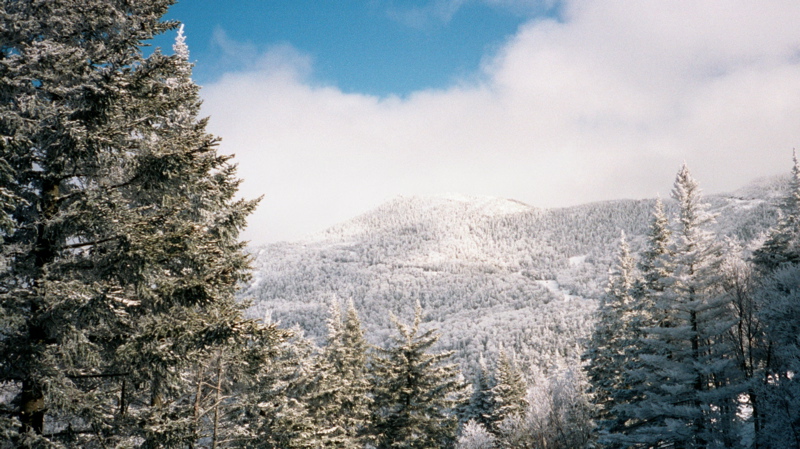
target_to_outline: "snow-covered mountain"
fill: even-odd
[[[299,325],[313,339],[324,335],[329,301],[353,299],[371,341],[379,345],[391,331],[391,314],[408,320],[418,299],[426,313],[426,325],[438,328],[442,334],[441,347],[455,350],[458,358],[465,366],[473,365],[481,353],[491,358],[501,346],[514,350],[521,362],[535,371],[575,361],[592,326],[592,314],[605,287],[608,270],[614,258],[621,230],[625,232],[634,251],[642,246],[655,199],[610,201],[556,209],[538,209],[513,200],[484,197],[441,196],[399,198],[304,241],[274,244],[254,249],[254,278],[244,295],[255,300],[249,314],[259,318],[267,316],[287,326]],[[783,179],[769,179],[756,182],[734,193],[706,198],[718,216],[717,233],[749,243],[758,238],[776,220],[776,203],[782,192]],[[665,200],[668,211],[674,206]]]

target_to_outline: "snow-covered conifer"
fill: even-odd
[[[800,293],[797,288],[800,283],[800,164],[795,153],[788,191],[781,204],[782,214],[778,223],[772,230],[763,245],[754,252],[753,260],[757,269],[757,286],[753,292],[756,312],[756,322],[763,333],[764,340],[761,344],[763,371],[757,380],[754,397],[758,412],[755,423],[756,443],[761,448],[800,447],[800,375],[800,341],[798,337],[800,333]]]
[[[642,366],[641,398],[628,409],[639,422],[636,429],[626,435],[629,443],[656,445],[670,444],[690,448],[705,448],[720,444],[731,437],[729,425],[733,415],[733,400],[735,393],[730,387],[729,373],[732,362],[724,337],[733,324],[728,305],[729,299],[720,294],[721,249],[709,228],[714,219],[703,202],[698,185],[685,165],[678,172],[672,193],[679,206],[670,247],[670,274],[663,279],[665,289],[657,296],[656,304],[659,320],[643,340]]]
[[[367,351],[369,346],[365,338],[360,319],[354,305],[350,298],[343,322],[341,337],[343,351],[339,371],[345,383],[342,394],[343,398],[340,412],[345,415],[343,425],[351,436],[362,436],[368,424],[371,401],[370,392],[371,386],[368,374],[368,356]]]
[[[661,281],[668,276],[670,269],[668,265],[670,250],[669,244],[671,233],[668,219],[665,213],[662,201],[659,197],[656,201],[648,231],[645,249],[642,253],[639,264],[639,269],[642,275],[643,284],[637,295],[646,296],[663,291],[664,287]],[[647,301],[650,305],[653,301]]]
[[[622,432],[630,420],[618,405],[629,400],[630,388],[627,370],[631,368],[631,358],[635,351],[641,331],[634,315],[638,312],[636,303],[639,298],[633,296],[637,283],[634,271],[635,264],[623,231],[620,240],[617,261],[610,274],[606,291],[597,314],[597,322],[584,358],[588,360],[586,367],[587,376],[591,386],[592,401],[598,412],[598,426],[603,434]]]
[[[258,355],[261,359],[247,377],[243,378],[236,395],[242,406],[228,417],[244,429],[246,435],[233,446],[257,449],[308,449],[324,447],[329,441],[314,414],[314,400],[317,395],[319,378],[314,361],[312,343],[300,336],[298,328],[284,334],[279,341],[266,341],[267,350]]]
[[[789,188],[780,206],[781,215],[778,223],[771,231],[763,245],[754,252],[753,261],[761,269],[767,271],[774,270],[784,264],[795,264],[800,263],[800,162],[795,151],[793,155],[793,164],[789,181]]]
[[[248,260],[237,237],[255,203],[235,200],[238,183],[228,157],[216,153],[216,138],[205,132],[205,120],[199,119],[198,87],[188,78],[192,67],[183,55],[167,56],[158,51],[144,58],[141,44],[176,25],[160,20],[172,1],[47,0],[4,1],[0,14],[0,165],[3,178],[3,237],[0,291],[3,313],[0,331],[0,383],[18,386],[16,423],[2,431],[22,447],[65,444],[90,448],[118,446],[185,447],[196,438],[190,397],[194,394],[183,375],[245,327],[234,292],[248,275]]]
[[[366,344],[357,314],[351,301],[344,322],[342,320],[338,300],[334,300],[331,305],[328,323],[329,332],[326,343],[317,357],[314,369],[312,385],[308,395],[309,410],[319,430],[320,447],[353,448],[363,447],[363,435],[369,421],[370,385],[367,375]]]
[[[471,420],[480,425],[485,429],[491,429],[492,421],[492,414],[495,407],[495,403],[492,390],[496,384],[493,376],[486,365],[485,360],[481,355],[479,361],[479,365],[474,377],[473,390],[469,403],[465,411],[463,420]]]
[[[398,447],[419,449],[452,447],[456,439],[457,419],[454,410],[462,399],[464,385],[460,382],[458,368],[454,365],[445,363],[451,352],[432,354],[427,351],[439,338],[433,329],[420,333],[421,307],[417,304],[413,325],[409,326],[396,320],[398,335],[392,338],[392,344],[386,348],[380,348],[374,361],[372,373],[374,381],[373,393],[374,401],[370,435],[376,448],[385,449]]]
[[[517,366],[515,360],[505,350],[501,350],[499,355],[495,372],[495,384],[491,389],[493,406],[491,412],[491,431],[499,433],[498,425],[508,417],[523,417],[527,409],[527,383],[523,373]]]

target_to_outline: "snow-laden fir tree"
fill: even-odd
[[[200,102],[185,53],[168,56],[158,51],[144,58],[141,44],[176,25],[161,20],[171,0],[114,1],[102,0],[5,0],[0,9],[0,166],[4,181],[2,190],[3,222],[0,337],[0,381],[18,392],[2,433],[20,447],[66,444],[75,447],[185,447],[196,438],[192,415],[192,390],[182,375],[241,330],[242,318],[233,296],[239,282],[247,278],[248,260],[237,237],[255,203],[234,200],[238,183],[228,157],[217,155],[215,138],[205,132],[206,121],[197,118]]]
[[[641,281],[637,287],[639,291],[635,294],[643,299],[640,303],[644,309],[652,309],[652,302],[651,297],[664,290],[663,280],[667,278],[670,272],[669,261],[671,232],[669,228],[669,221],[664,210],[664,206],[662,201],[659,197],[656,201],[648,231],[644,250],[642,252],[638,266],[641,273]]]
[[[370,385],[367,373],[367,345],[356,310],[350,300],[345,319],[342,320],[338,299],[331,302],[327,341],[318,357],[314,371],[313,391],[309,394],[309,408],[319,428],[321,447],[352,448],[363,447],[364,432],[368,425],[370,401]]]
[[[800,188],[800,166],[795,153],[788,190],[781,204],[781,216],[777,225],[772,229],[763,245],[754,252],[753,259],[756,270],[756,286],[753,293],[756,318],[752,320],[758,325],[756,338],[764,338],[754,348],[754,360],[748,368],[760,376],[752,376],[756,383],[750,385],[751,399],[757,412],[755,416],[755,448],[800,448],[800,382],[797,375],[800,371],[800,290]]]
[[[335,372],[336,359],[341,355],[341,312],[338,300],[334,299],[330,305],[327,325],[328,333],[324,347],[320,353],[312,356],[314,365],[308,374],[310,378],[307,382],[309,389],[304,399],[308,409],[309,421],[313,421],[318,434],[320,447],[353,447],[353,443],[339,426],[334,424],[339,401],[340,378]]]
[[[757,294],[760,305],[759,316],[762,321],[769,346],[769,351],[765,369],[764,381],[760,383],[759,407],[763,412],[756,440],[759,449],[800,448],[800,380],[797,375],[800,371],[800,267],[796,264],[785,264],[764,279]]]
[[[492,425],[492,413],[495,407],[495,403],[492,390],[495,385],[494,377],[486,365],[485,359],[481,356],[479,359],[478,368],[474,376],[474,380],[472,385],[473,389],[469,402],[464,412],[463,421],[472,421],[486,429],[491,429]]]
[[[662,280],[665,289],[655,297],[659,323],[648,330],[648,336],[642,340],[642,372],[645,378],[638,387],[645,390],[635,394],[642,398],[630,406],[630,412],[640,422],[636,429],[628,433],[629,441],[647,446],[670,445],[687,448],[707,448],[727,444],[732,432],[731,427],[735,413],[733,399],[737,396],[731,385],[730,374],[732,363],[724,337],[733,323],[728,306],[728,299],[719,292],[721,249],[709,228],[714,219],[703,202],[698,185],[685,165],[678,172],[672,193],[678,207],[669,254],[670,273]]]
[[[518,367],[513,357],[508,354],[505,350],[501,350],[497,361],[494,378],[494,385],[491,389],[491,394],[493,406],[490,413],[491,423],[489,430],[496,434],[500,434],[500,424],[506,419],[523,417],[528,407],[527,396],[527,383],[523,373]]]
[[[635,293],[637,282],[635,272],[635,262],[630,253],[630,249],[623,232],[620,239],[617,261],[609,276],[608,284],[597,314],[597,323],[584,358],[588,360],[586,367],[587,376],[591,385],[592,401],[597,410],[598,426],[601,434],[622,432],[629,423],[630,418],[617,406],[631,401],[627,370],[631,368],[631,356],[641,334],[640,324],[636,319],[637,307]]]
[[[237,447],[243,447],[257,449],[312,449],[322,447],[328,442],[313,412],[314,399],[317,394],[317,374],[313,356],[313,344],[302,336],[300,329],[292,329],[284,339],[274,346],[272,357],[261,359],[266,362],[248,378],[243,379],[237,393],[243,405],[239,422],[246,427],[250,437],[241,441]]]
[[[628,292],[624,302],[629,305],[624,311],[623,327],[618,330],[623,331],[625,337],[617,342],[624,352],[624,362],[620,368],[620,376],[617,380],[608,404],[611,408],[609,412],[612,419],[603,421],[603,410],[595,410],[600,413],[599,431],[601,444],[607,447],[626,447],[632,441],[629,435],[638,427],[656,425],[663,417],[650,415],[646,421],[637,411],[649,387],[648,383],[652,377],[651,367],[642,360],[649,352],[659,350],[652,344],[648,335],[648,329],[671,326],[665,312],[657,306],[665,289],[665,283],[672,270],[673,263],[672,257],[670,224],[665,212],[663,203],[659,197],[655,203],[649,225],[643,250],[638,263],[639,274],[634,277],[634,286]],[[628,267],[629,261],[619,261],[619,275],[632,272]],[[593,390],[598,381],[593,379],[589,374]],[[593,344],[589,344],[589,354],[594,351]],[[627,281],[617,281],[621,285],[627,285]],[[629,250],[622,251],[630,257]],[[617,288],[617,292],[625,291]]]
[[[778,223],[770,232],[767,239],[762,246],[753,253],[753,260],[757,267],[765,271],[772,271],[785,264],[795,264],[800,263],[800,163],[795,152],[793,156],[793,164],[789,180],[789,188],[780,205],[781,214]]]
[[[422,311],[418,302],[412,326],[404,324],[395,319],[398,335],[393,337],[388,348],[379,348],[372,367],[374,401],[370,435],[377,449],[401,448],[416,449],[453,447],[456,438],[457,420],[455,409],[463,399],[464,389],[458,368],[454,365],[445,363],[452,353],[446,352],[433,354],[428,352],[439,338],[434,330],[420,331]]]
[[[645,244],[637,265],[639,272],[635,279],[635,285],[631,293],[634,300],[630,309],[630,317],[628,327],[630,336],[633,340],[626,350],[628,359],[628,365],[626,369],[629,384],[640,382],[635,373],[641,366],[639,358],[645,329],[661,326],[668,327],[669,323],[662,309],[657,306],[666,288],[666,283],[674,269],[673,248],[671,244],[672,231],[661,200],[657,198],[653,210],[646,237]]]
[[[368,373],[368,358],[367,351],[369,346],[365,338],[360,319],[352,299],[349,299],[341,334],[341,352],[338,358],[337,372],[341,374],[344,385],[341,395],[342,399],[339,411],[342,427],[350,437],[359,442],[363,442],[363,437],[366,431],[370,414],[371,400],[370,394],[371,386]]]

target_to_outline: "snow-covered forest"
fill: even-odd
[[[238,237],[257,201],[236,199],[239,180],[230,157],[220,154],[199,113],[200,99],[182,29],[170,53],[142,54],[142,43],[179,25],[162,19],[172,1],[4,0],[0,20],[0,448],[565,448],[800,448],[800,163],[787,164],[788,177],[760,181],[732,194],[705,198],[686,164],[679,168],[668,198],[616,201],[559,209],[537,209],[512,200],[463,197],[401,198],[305,241],[247,249]]]
[[[255,277],[242,295],[255,300],[247,315],[279,321],[286,326],[299,325],[308,337],[321,339],[330,300],[354,300],[372,344],[381,344],[392,327],[386,310],[407,318],[414,303],[419,299],[425,311],[425,323],[442,331],[441,348],[456,351],[456,358],[466,371],[474,370],[480,356],[495,358],[501,346],[513,351],[532,377],[572,363],[579,358],[593,323],[592,314],[606,287],[608,271],[615,258],[620,231],[624,231],[636,253],[643,248],[655,200],[613,201],[560,209],[537,209],[507,199],[445,196],[400,198],[304,241],[275,244],[253,249]],[[718,235],[750,243],[776,221],[776,203],[786,180],[767,179],[730,194],[710,197],[711,210],[720,215],[712,228]],[[666,198],[668,213],[675,213],[677,204]]]

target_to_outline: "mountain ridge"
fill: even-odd
[[[615,256],[620,230],[625,232],[635,253],[642,247],[655,199],[604,201],[562,208],[541,209],[511,199],[446,195],[423,197],[400,197],[305,240],[268,245],[254,249],[254,280],[243,294],[255,299],[249,315],[260,318],[267,314],[285,325],[301,327],[311,339],[323,337],[328,306],[331,300],[352,299],[360,313],[368,337],[373,344],[381,344],[391,332],[390,313],[407,320],[417,300],[427,312],[426,325],[441,330],[440,348],[455,350],[460,363],[470,369],[483,353],[491,357],[503,347],[514,351],[533,373],[546,371],[549,366],[575,363],[593,323],[592,314],[605,286],[608,270]],[[755,181],[731,193],[705,197],[712,211],[719,214],[715,232],[752,246],[777,218],[776,203],[784,189],[785,177]],[[665,203],[668,213],[674,212],[675,206],[668,198]]]

